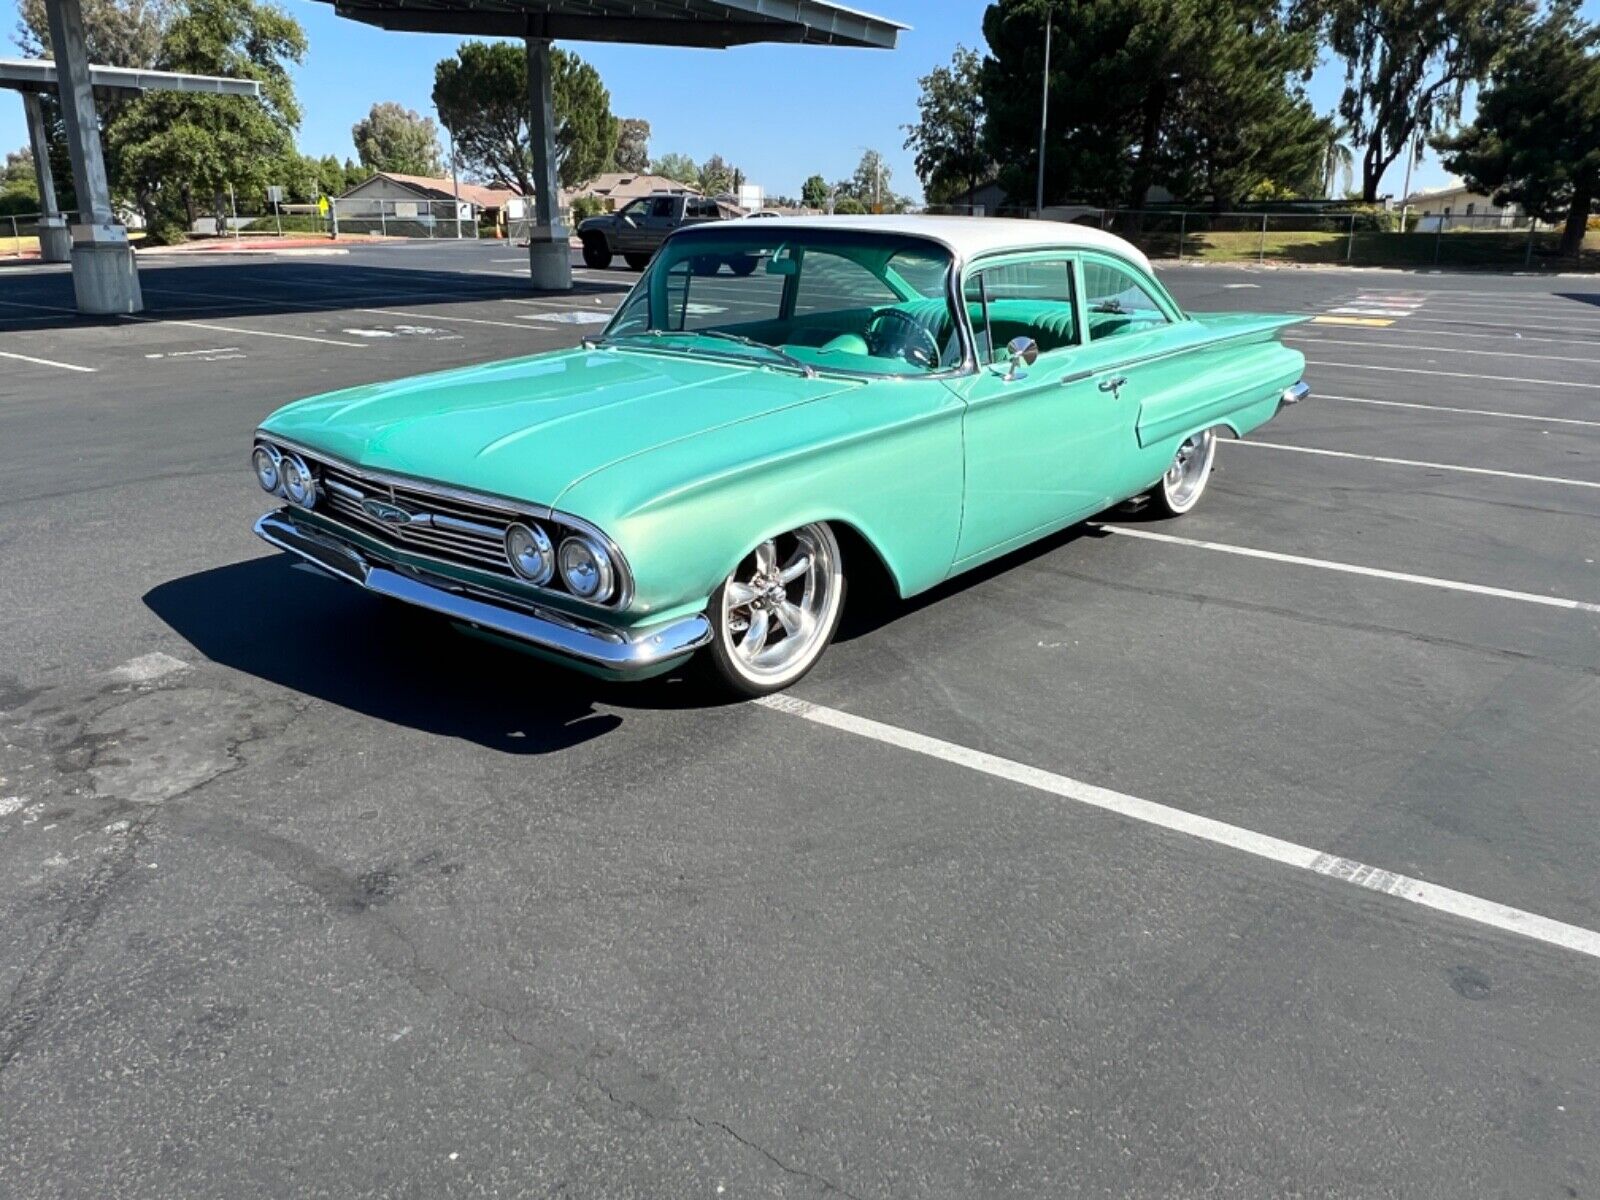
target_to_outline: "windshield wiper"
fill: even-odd
[[[779,348],[746,336],[719,330],[672,330],[650,329],[625,334],[604,336],[596,339],[585,339],[585,346],[595,346],[623,341],[630,338],[645,337],[653,338],[702,337],[733,342],[737,344],[765,351],[776,356],[797,369],[808,378],[816,378],[817,372],[811,365]]]

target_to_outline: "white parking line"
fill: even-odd
[[[84,373],[95,373],[97,369],[22,354],[0,351],[0,357],[22,361],[43,366]]]
[[[263,337],[352,348],[366,348],[366,344],[313,336],[260,330],[213,323],[181,319],[146,317],[129,314],[118,314],[121,319],[132,322],[182,326],[241,335]]]
[[[1595,339],[1573,338],[1562,338],[1528,335],[1517,332],[1468,332],[1429,329],[1407,331],[1422,336],[1480,340],[1509,341],[1523,343],[1568,345],[1590,347],[1595,346]],[[1391,336],[1402,331],[1386,328],[1385,332]],[[1327,317],[1313,320],[1331,324]],[[1425,318],[1408,318],[1408,322],[1421,320]],[[1292,336],[1304,336],[1298,329]],[[1600,363],[1600,359],[1585,359],[1589,361]],[[1453,352],[1453,348],[1446,348],[1443,352]],[[1370,344],[1381,345],[1386,343],[1377,342]],[[1351,322],[1358,325],[1362,322]]]
[[[1253,439],[1235,441],[1222,439],[1226,444],[1274,449],[1310,455],[1356,460],[1388,465],[1420,468],[1586,488],[1600,489],[1600,482],[1434,462],[1373,455],[1263,441]]]
[[[1307,359],[1307,365],[1346,369],[1415,374],[1440,377],[1464,378],[1492,382],[1513,382],[1546,386],[1600,389],[1600,382],[1561,381],[1519,377],[1508,377],[1467,372],[1456,372],[1404,367],[1315,360]]]
[[[1600,613],[1600,603],[1521,591],[1309,557],[1184,537],[1118,525],[1091,523],[1091,527],[1118,535],[1269,561],[1471,594],[1567,610]]]
[[[461,323],[517,329],[528,333],[528,327],[514,322],[500,321],[488,319],[447,316],[431,313],[421,313],[369,308],[362,308],[353,310],[368,314],[402,317],[417,320],[437,320],[446,322]]]
[[[1447,413],[1529,421],[1547,424],[1557,424],[1600,428],[1600,421],[1561,417],[1553,417],[1460,407],[1343,396],[1319,392],[1316,397],[1320,402],[1329,400],[1385,407],[1426,410]]]
[[[1430,352],[1448,355],[1473,355],[1493,357],[1506,357],[1555,362],[1578,363],[1600,366],[1600,358],[1577,356],[1563,356],[1541,353],[1529,353],[1473,349],[1469,348],[1428,346],[1399,343],[1368,339],[1347,339],[1296,332],[1285,332],[1285,338],[1336,345],[1358,346],[1372,348]]]
[[[1339,881],[1521,937],[1590,956],[1600,957],[1600,932],[1349,859],[1260,832],[1058,774],[955,743],[785,695],[775,695],[756,700],[756,704],[774,712],[801,718],[819,725],[953,765],[1166,830]]]

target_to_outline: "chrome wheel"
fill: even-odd
[[[720,588],[714,613],[717,629],[714,657],[725,678],[747,694],[762,694],[789,685],[811,667],[831,639],[838,622],[843,596],[843,580],[838,543],[826,524],[812,524],[761,542],[731,573]]]
[[[1207,485],[1214,460],[1216,438],[1215,429],[1207,429],[1185,440],[1179,447],[1171,465],[1163,476],[1157,493],[1165,508],[1172,515],[1180,515],[1192,509],[1199,500]]]

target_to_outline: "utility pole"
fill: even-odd
[[[1041,217],[1044,203],[1046,138],[1049,88],[1049,77],[1051,42],[1052,7],[1046,6],[1046,31],[1044,50],[1044,65],[1042,75],[1042,91],[1039,134],[1039,148],[1036,190],[1036,216]]]
[[[1412,141],[1407,158],[1402,197],[1402,208],[1400,228],[1401,233],[1406,232],[1406,221],[1408,213],[1412,169],[1417,156],[1418,143],[1422,131],[1418,130]]]
[[[461,240],[461,224],[459,182],[459,170],[453,136],[453,131],[449,125],[445,124],[449,144],[450,166],[454,197],[456,239]]]

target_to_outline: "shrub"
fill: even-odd
[[[575,221],[579,221],[602,214],[606,211],[604,201],[598,196],[580,196],[573,199],[572,206],[573,214]]]

